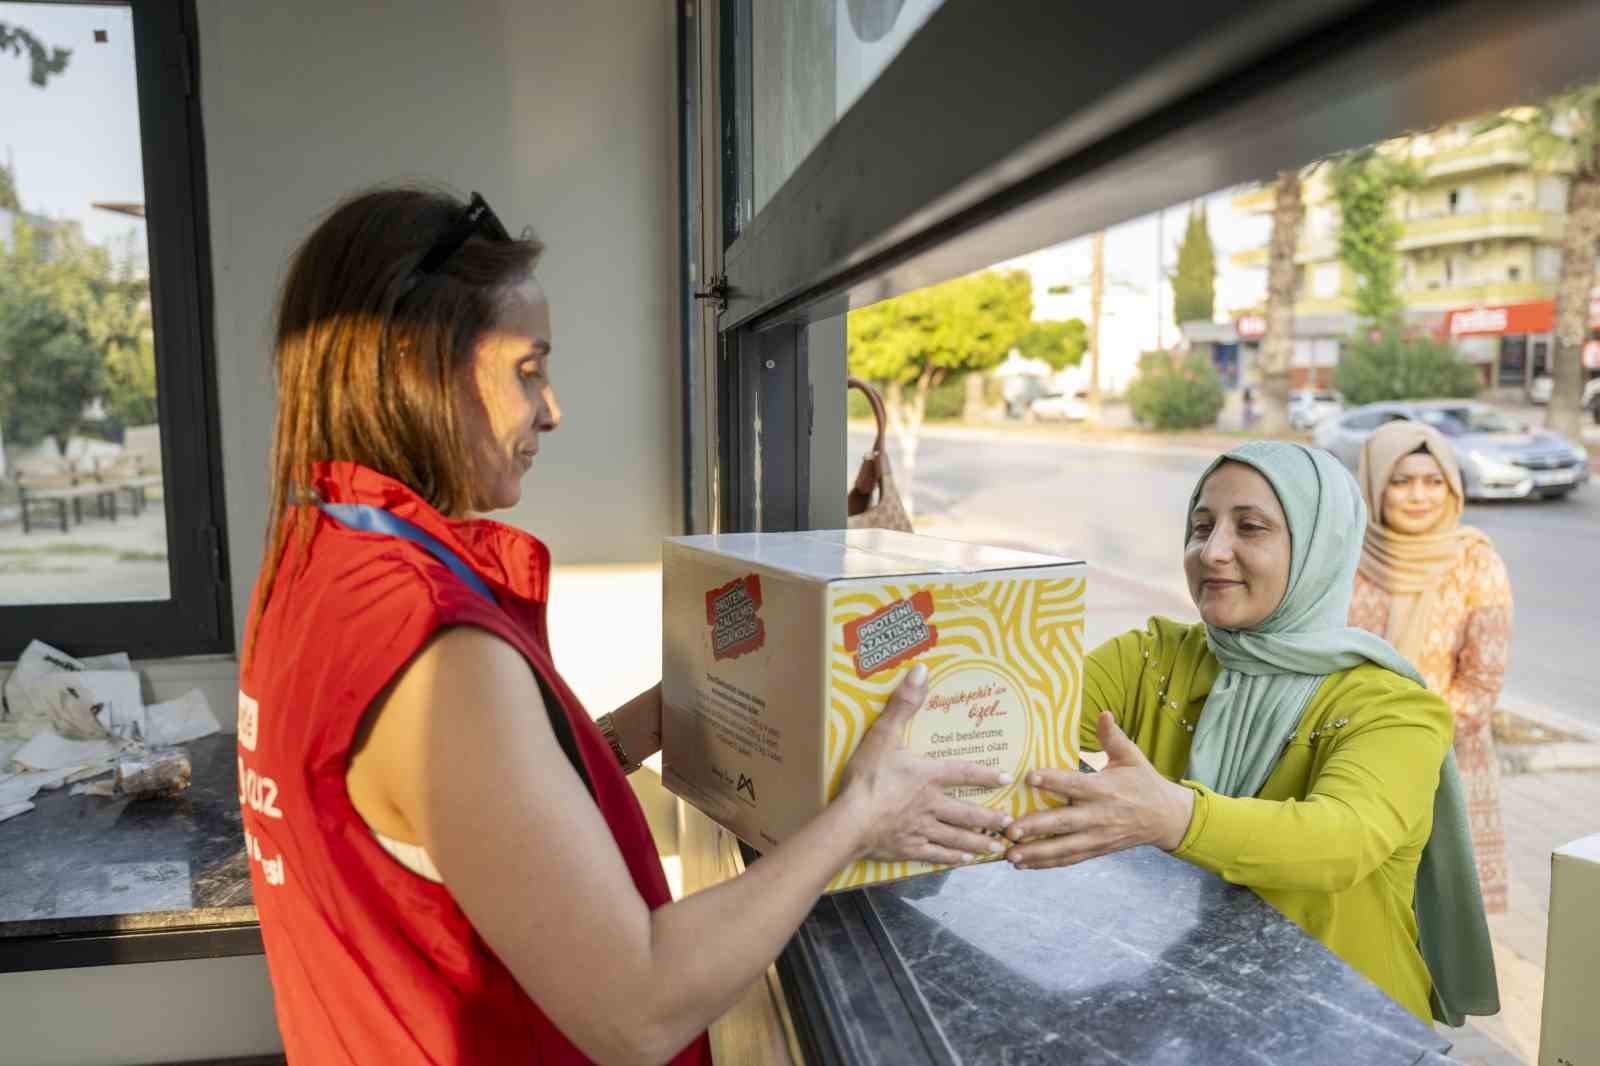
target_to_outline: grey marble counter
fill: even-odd
[[[1142,848],[1061,870],[1020,872],[1003,863],[987,864],[825,898],[808,919],[788,953],[791,1008],[812,1032],[810,1057],[863,1063],[1096,1064],[1383,1066],[1439,1061],[1449,1044],[1254,894],[1153,849]]]
[[[188,744],[193,771],[190,789],[180,797],[137,800],[70,795],[67,787],[35,796],[36,809],[0,824],[0,948],[62,936],[211,930],[254,925],[256,916],[243,846],[237,789],[235,737],[220,733]]]

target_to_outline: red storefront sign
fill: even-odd
[[[1507,305],[1489,305],[1454,310],[1446,313],[1443,334],[1450,337],[1511,335],[1553,332],[1555,320],[1555,305],[1552,299]],[[1600,289],[1591,290],[1588,319],[1591,330],[1600,328]]]
[[[1241,340],[1255,340],[1264,337],[1267,330],[1267,320],[1263,315],[1248,314],[1239,316],[1236,320],[1235,324],[1236,332]]]
[[[1477,307],[1450,311],[1446,315],[1445,332],[1452,337],[1525,334],[1550,332],[1554,326],[1554,301],[1537,301],[1528,303]]]

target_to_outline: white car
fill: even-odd
[[[1069,396],[1064,394],[1052,394],[1039,397],[1031,401],[1027,409],[1027,420],[1032,421],[1081,421],[1090,417],[1086,391],[1079,391]]]
[[[1586,382],[1581,395],[1580,408],[1590,412],[1595,422],[1600,424],[1600,376]],[[1551,397],[1553,386],[1553,379],[1547,375],[1542,375],[1533,379],[1529,389],[1529,398],[1535,405],[1547,405]]]
[[[1336,391],[1303,389],[1292,391],[1289,397],[1287,412],[1291,427],[1301,430],[1311,429],[1324,418],[1341,413],[1344,408],[1342,395]]]

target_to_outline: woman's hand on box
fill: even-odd
[[[913,754],[905,744],[908,725],[927,697],[927,669],[919,663],[908,672],[844,769],[839,795],[840,801],[853,805],[860,811],[861,857],[881,861],[922,861],[954,865],[1005,850],[1005,844],[989,834],[1002,832],[1012,821],[1009,814],[949,797],[944,790],[949,787],[995,788],[1010,783],[1011,775],[967,761],[930,759]]]
[[[1068,806],[1032,813],[1016,821],[1007,831],[1012,840],[1025,842],[1011,848],[1006,857],[1019,869],[1040,869],[1071,865],[1095,857],[1148,843],[1169,851],[1178,847],[1187,832],[1193,810],[1194,792],[1163,777],[1149,762],[1142,751],[1120,730],[1110,712],[1102,712],[1096,722],[1099,741],[1109,760],[1103,772],[1091,774],[1045,769],[1030,771],[1027,782],[1068,801]]]

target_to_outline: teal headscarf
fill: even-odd
[[[1414,666],[1381,637],[1346,624],[1367,520],[1366,509],[1354,477],[1329,453],[1294,443],[1255,441],[1241,445],[1215,460],[1203,473],[1189,502],[1191,515],[1207,478],[1225,461],[1239,462],[1259,472],[1274,489],[1287,520],[1291,542],[1290,578],[1282,601],[1259,625],[1238,631],[1207,626],[1207,643],[1222,667],[1196,727],[1186,777],[1227,796],[1255,796],[1270,776],[1312,696],[1327,676],[1370,661],[1425,686]],[[1415,893],[1420,945],[1434,985],[1432,1005],[1435,1018],[1458,1027],[1466,1014],[1493,1014],[1499,1010],[1493,958],[1475,869],[1463,793],[1453,753],[1448,751],[1441,767],[1432,834],[1420,862]],[[1186,517],[1185,542],[1192,531]]]

